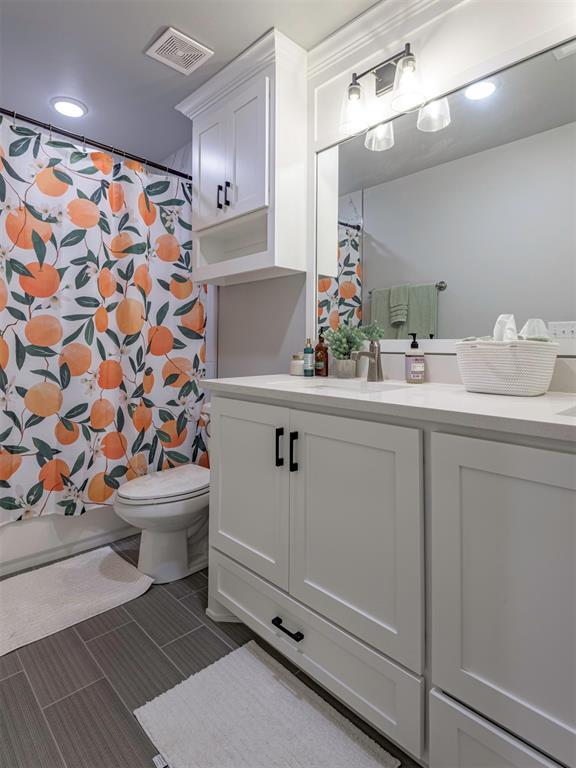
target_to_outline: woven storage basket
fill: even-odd
[[[461,377],[466,389],[471,392],[523,396],[534,396],[544,394],[549,388],[559,347],[558,343],[517,340],[513,342],[471,341],[460,342],[456,344],[457,361]]]

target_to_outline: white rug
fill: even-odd
[[[382,749],[252,641],[136,710],[135,715],[156,747],[171,768],[396,768],[401,763]]]
[[[154,580],[143,574],[108,547],[104,547],[0,581],[0,656],[134,599],[147,591]]]

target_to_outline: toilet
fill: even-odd
[[[149,474],[132,480],[122,485],[115,495],[114,510],[124,521],[142,530],[138,569],[155,579],[156,583],[166,583],[180,579],[207,566],[208,562],[208,517],[210,470],[192,463],[182,466]]]

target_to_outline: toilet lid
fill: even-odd
[[[192,463],[182,466],[149,474],[124,483],[117,492],[117,497],[134,502],[142,502],[158,500],[166,501],[175,498],[189,498],[199,495],[209,490],[210,470]]]

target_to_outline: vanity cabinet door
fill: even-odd
[[[205,111],[193,121],[193,230],[198,231],[223,221],[225,217],[224,194],[224,186],[226,166],[226,117],[224,109],[218,107]]]
[[[289,476],[284,444],[288,434],[288,409],[280,407],[221,398],[214,398],[211,414],[211,451],[212,455],[210,507],[210,544],[283,589],[288,587],[289,516]]]
[[[561,768],[558,763],[553,762],[509,734],[437,691],[433,690],[430,695],[430,768]]]
[[[432,613],[432,683],[546,753],[569,766],[576,766],[576,457],[563,453],[435,433],[432,440],[432,546],[431,555]]]
[[[290,591],[292,595],[359,638],[416,672],[422,671],[423,624],[422,546],[423,538],[421,471],[421,435],[418,430],[320,414],[291,411],[291,433],[297,432],[296,455],[298,470],[291,473],[291,542]]]
[[[257,76],[244,90],[229,99],[227,106],[227,133],[225,207],[226,218],[230,218],[254,211],[268,205],[269,125],[269,77]]]

